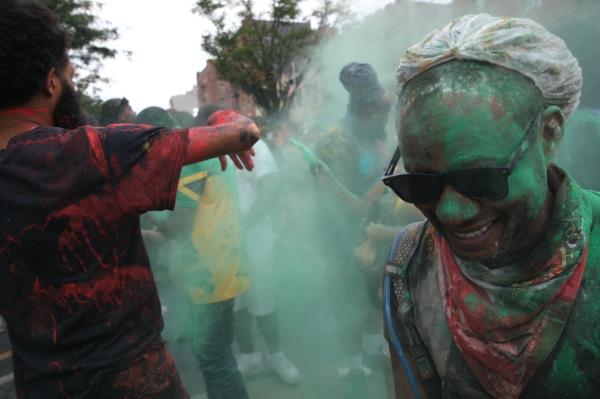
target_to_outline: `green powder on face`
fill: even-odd
[[[513,71],[485,63],[475,62],[453,61],[434,68],[408,83],[399,99],[401,144],[408,138],[423,140],[427,142],[442,141],[444,146],[442,165],[448,168],[455,168],[474,160],[482,160],[489,164],[506,162],[532,121],[543,108],[543,98],[538,90],[529,79]]]
[[[436,209],[436,214],[440,220],[444,220],[446,222],[452,222],[458,224],[476,217],[480,210],[477,203],[453,191],[447,190],[442,195]]]
[[[510,257],[509,251],[535,244],[528,241],[538,239],[539,231],[528,231],[544,223],[549,195],[547,171],[550,161],[540,129],[540,122],[545,111],[544,100],[539,90],[528,78],[514,71],[484,63],[467,61],[451,61],[428,70],[407,84],[399,99],[399,137],[405,169],[410,172],[440,173],[464,169],[486,167],[500,168],[509,166],[509,161],[530,131],[533,135],[528,147],[524,148],[508,179],[508,194],[499,200],[479,200],[467,197],[447,187],[435,204],[428,204],[427,213],[435,215],[440,223],[453,226],[475,224],[486,219],[498,218],[503,221],[503,231],[493,256],[503,260]]]

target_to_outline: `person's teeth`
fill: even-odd
[[[455,232],[456,236],[462,239],[471,239],[479,237],[485,234],[490,229],[493,224],[493,221],[483,226],[483,227],[476,231],[469,233],[461,233]]]

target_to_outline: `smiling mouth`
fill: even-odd
[[[466,233],[452,232],[458,239],[463,240],[470,240],[484,236],[492,227],[495,221],[496,220],[492,220],[477,230],[472,232]]]

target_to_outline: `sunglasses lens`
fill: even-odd
[[[452,172],[447,175],[448,182],[460,193],[472,198],[487,200],[496,200],[504,198],[508,193],[508,177],[509,173],[505,169],[499,168],[477,168],[475,169],[466,169]]]
[[[393,176],[384,179],[384,183],[390,187],[400,198],[407,202],[415,204],[427,203],[433,201],[440,196],[443,186],[443,180],[442,176],[432,175],[406,174],[405,175]]]

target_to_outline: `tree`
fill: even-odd
[[[277,116],[287,111],[310,66],[310,49],[332,29],[350,15],[345,0],[322,0],[320,4],[312,13],[318,25],[314,31],[309,20],[300,21],[302,16],[300,5],[303,0],[273,0],[267,13],[260,15],[256,12],[253,0],[197,0],[196,12],[205,17],[214,25],[215,33],[203,36],[203,48],[215,58],[215,64],[220,77],[254,96],[256,104],[262,108],[269,117]],[[237,11],[237,21],[231,23],[232,11]]]
[[[99,112],[101,101],[97,95],[97,83],[105,81],[101,74],[102,60],[109,58],[114,58],[118,52],[106,43],[117,39],[119,35],[117,29],[98,19],[94,12],[103,6],[101,2],[92,0],[41,0],[49,9],[53,11],[71,34],[72,38],[72,45],[70,57],[76,68],[76,85],[84,108],[94,115]]]

